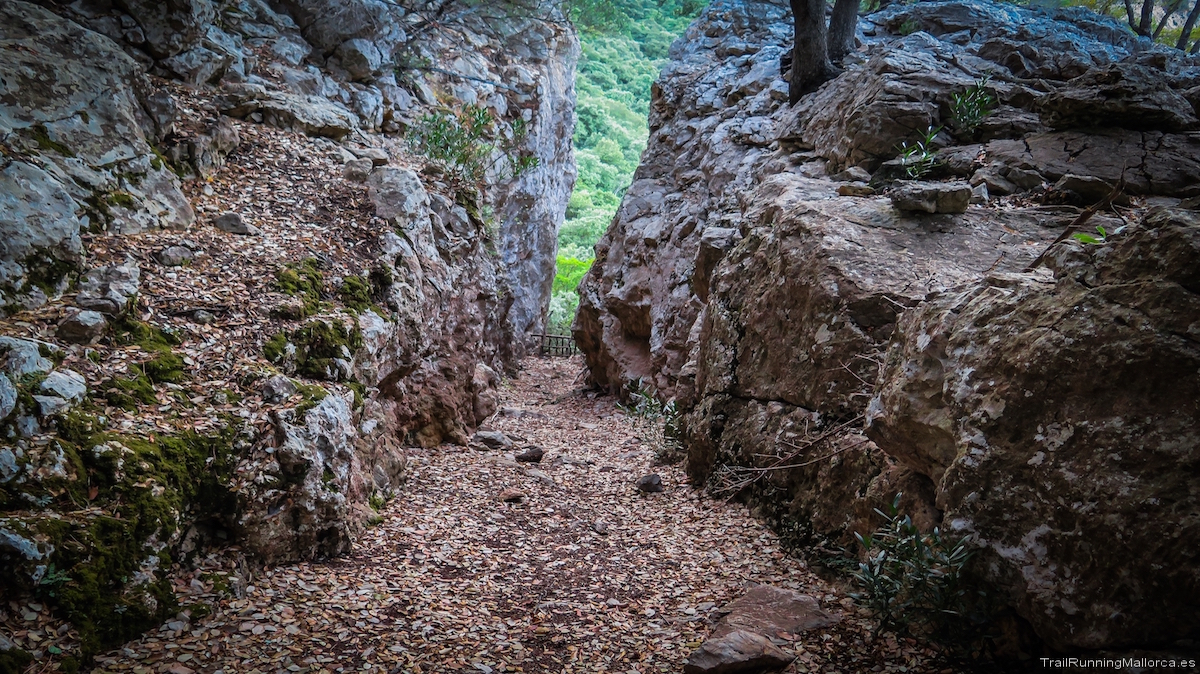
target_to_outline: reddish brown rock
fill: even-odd
[[[795,659],[773,644],[769,639],[758,634],[738,630],[706,641],[687,658],[683,670],[687,674],[724,674],[755,673],[781,670]]]

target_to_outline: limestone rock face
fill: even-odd
[[[949,531],[970,536],[986,555],[982,568],[998,586],[1010,592],[1022,616],[1056,648],[1099,648],[1172,640],[1194,633],[1198,580],[1197,522],[1184,514],[1195,510],[1197,476],[1191,469],[1200,447],[1200,379],[1179,375],[1200,370],[1200,287],[1196,264],[1200,257],[1200,219],[1194,211],[1156,211],[1105,248],[1084,248],[1077,243],[1061,244],[1053,255],[1054,283],[1023,275],[994,277],[933,300],[903,315],[870,408],[868,434],[885,451],[937,484],[937,503]]]
[[[583,283],[574,332],[596,383],[617,392],[641,378],[681,408],[691,479],[723,497],[738,495],[792,539],[855,548],[853,534],[878,527],[873,511],[902,491],[904,510],[925,530],[939,525],[979,549],[979,579],[1055,650],[1144,647],[1196,633],[1193,531],[1197,413],[1196,360],[1196,233],[1194,212],[1159,210],[1102,245],[1059,244],[1048,257],[1053,274],[1022,272],[1081,211],[1108,191],[1124,172],[1128,196],[1170,205],[1195,194],[1200,177],[1194,133],[1196,66],[1187,56],[1139,43],[1119,25],[1079,8],[1041,12],[976,0],[895,5],[861,19],[864,47],[846,60],[842,74],[788,109],[778,58],[790,43],[791,25],[774,4],[715,2],[678,42],[654,91],[650,140],[642,163]],[[955,119],[952,100],[984,77],[997,108],[973,129]],[[938,161],[924,185],[909,182],[898,146],[928,135]],[[1015,195],[1043,206],[987,207],[997,195]],[[1086,224],[1113,232],[1129,221],[1101,213]],[[841,191],[830,175],[872,183]]]
[[[572,331],[587,360],[594,382],[617,391],[640,377],[668,396],[674,393],[677,374],[689,359],[691,333],[702,306],[691,289],[692,273],[702,234],[708,227],[737,227],[741,216],[737,194],[754,186],[764,170],[773,114],[786,107],[787,89],[773,77],[792,32],[782,7],[772,4],[717,1],[671,50],[672,60],[652,90],[649,145],[613,223],[596,248],[596,260],[580,289],[580,307]],[[720,41],[705,34],[706,27],[720,21],[723,41],[744,43],[749,51],[734,58],[715,48]]]
[[[0,174],[0,268],[0,289],[5,305],[21,297],[36,304],[60,291],[70,269],[78,265],[82,253],[79,231],[86,227],[129,233],[162,227],[186,227],[194,221],[192,209],[180,191],[177,177],[153,155],[149,144],[158,129],[146,111],[157,108],[138,64],[109,39],[39,7],[23,2],[9,2],[0,7],[0,70],[6,74],[7,95],[0,100],[0,127],[12,135],[9,141],[23,151],[22,159],[9,162]]]
[[[248,548],[257,557],[269,563],[336,556],[348,550],[355,530],[351,510],[355,495],[364,492],[363,475],[355,446],[356,433],[349,405],[340,396],[328,395],[318,404],[292,421],[279,416],[273,419],[275,432],[269,443],[274,449],[266,462],[252,455],[245,460],[247,468],[268,478],[257,477],[257,482],[271,484],[275,487],[244,489],[239,491],[243,516],[237,524]]]
[[[406,446],[466,442],[497,407],[499,372],[513,371],[530,335],[541,331],[555,268],[556,236],[573,183],[574,69],[580,47],[569,23],[516,16],[463,17],[461,25],[408,36],[414,17],[401,3],[372,0],[236,1],[0,3],[0,128],[5,160],[0,167],[0,313],[36,313],[20,330],[55,332],[68,348],[0,335],[0,563],[19,559],[20,583],[7,576],[0,589],[6,599],[32,593],[49,563],[74,569],[83,557],[104,568],[95,581],[148,620],[128,623],[126,638],[162,621],[157,608],[132,601],[171,593],[165,572],[146,560],[186,560],[208,543],[233,543],[267,564],[328,557],[348,551],[373,494],[394,495],[404,480]],[[248,273],[268,295],[253,320],[290,339],[310,327],[308,344],[285,343],[280,368],[328,345],[298,382],[283,375],[246,393],[240,412],[254,424],[222,420],[195,436],[114,418],[123,413],[136,417],[157,394],[177,400],[190,385],[156,381],[132,360],[112,366],[103,358],[115,348],[220,378],[231,373],[186,353],[171,328],[189,324],[226,335],[226,312],[206,290],[185,304],[162,302],[164,290],[202,282],[232,249],[254,247],[253,264],[279,259],[281,237],[297,240],[275,216],[271,181],[290,179],[280,162],[257,161],[282,147],[317,165],[359,157],[352,186],[330,173],[328,189],[305,195],[324,205],[308,212],[316,229],[350,216],[345,248],[324,249],[308,303],[295,299],[296,312],[275,314],[271,265]],[[501,136],[525,124],[523,155],[537,157],[538,165],[515,181],[502,169],[488,172],[473,199],[435,170],[417,172],[391,163],[406,149],[401,131],[446,102],[488,109]],[[89,497],[89,475],[102,481],[163,485],[164,519],[156,525],[122,508],[142,506],[104,492]],[[83,552],[49,543],[67,501],[140,529],[136,539],[121,525],[93,538],[86,520],[71,526]],[[267,356],[249,329],[234,348],[249,362]],[[203,390],[204,405],[232,405],[242,379],[229,389]],[[172,459],[137,462],[171,474],[135,475],[126,458],[147,453]],[[129,569],[112,566],[96,552],[132,546]],[[152,230],[192,227],[197,219],[184,193],[203,203],[203,227],[193,234]],[[446,64],[456,76],[406,68],[425,61]],[[253,200],[244,203],[221,193],[233,183]],[[203,479],[178,480],[176,468]],[[100,404],[115,410],[92,417]],[[155,344],[126,345],[126,337]]]

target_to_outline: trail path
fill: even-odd
[[[748,583],[769,583],[805,592],[848,617],[835,628],[779,637],[798,657],[789,672],[919,671],[913,647],[884,639],[865,649],[869,623],[855,615],[852,603],[781,551],[776,538],[740,505],[717,502],[690,488],[680,466],[652,466],[652,453],[642,446],[613,399],[571,391],[580,361],[529,359],[520,378],[506,384],[501,411],[489,426],[518,438],[516,448],[534,444],[546,450],[540,465],[518,464],[500,452],[451,447],[413,451],[412,476],[400,495],[383,509],[382,522],[366,531],[349,557],[328,562],[292,565],[258,572],[240,594],[218,595],[222,578],[205,572],[180,582],[180,590],[214,607],[211,616],[167,623],[161,630],[98,659],[96,671],[265,673],[282,672],[676,672],[720,616],[720,607],[743,594]],[[638,494],[633,481],[650,472],[661,474],[665,490],[655,494]],[[517,488],[527,496],[515,504],[501,501],[500,492]]]

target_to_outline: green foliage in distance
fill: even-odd
[[[669,46],[706,4],[700,0],[572,0],[568,6],[569,15],[580,30],[582,52],[577,73],[577,123],[574,140],[578,177],[559,236],[559,265],[551,304],[550,329],[566,333],[579,302],[574,290],[594,255],[593,246],[605,232],[631,180],[647,142],[650,89],[667,59]]]
[[[582,260],[560,254],[557,258],[557,271],[552,288],[552,294],[548,320],[548,331],[552,334],[569,334],[571,324],[578,306],[579,298],[576,289],[592,263],[591,259]]]

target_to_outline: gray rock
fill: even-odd
[[[31,340],[0,336],[0,363],[2,363],[2,370],[15,380],[19,380],[29,374],[48,372],[55,366],[48,358],[42,356],[42,350],[48,350],[57,351],[57,348],[45,343]]]
[[[356,447],[357,436],[350,407],[342,397],[330,394],[296,420],[286,411],[271,413],[272,426],[264,440],[274,447],[274,461],[260,467],[270,478],[270,488],[239,490],[239,504],[243,514],[237,526],[244,532],[244,546],[250,553],[267,562],[337,556],[349,550],[356,515],[352,498],[364,503],[367,495],[362,492],[362,477],[366,474]]]
[[[996,596],[1015,596],[1014,608],[1054,649],[1096,649],[1129,644],[1170,642],[1198,629],[1196,568],[1180,561],[1200,556],[1200,522],[1189,516],[1200,497],[1195,473],[1185,468],[1197,461],[1200,445],[1180,442],[1200,429],[1200,378],[1179,375],[1200,370],[1197,284],[1200,254],[1200,212],[1156,208],[1103,247],[1085,247],[1069,240],[1051,250],[1049,265],[1057,278],[1051,284],[1027,274],[1003,274],[962,286],[907,312],[899,323],[868,412],[868,435],[888,454],[935,486],[936,507],[944,510],[943,531],[967,537]],[[1120,584],[1138,578],[1132,595]],[[1085,515],[1067,504],[1089,504]]]
[[[1067,174],[1060,178],[1048,191],[1046,195],[1046,201],[1050,203],[1064,203],[1082,206],[1090,206],[1102,200],[1112,193],[1114,185],[1100,178]],[[1113,200],[1119,204],[1129,205],[1129,197],[1122,192]]]
[[[156,0],[123,0],[122,5],[142,29],[145,37],[146,45],[152,56],[161,59],[173,56],[199,41],[215,16],[215,9],[210,0],[190,0],[186,2],[160,2]]]
[[[182,266],[191,261],[194,257],[194,252],[190,249],[184,246],[175,245],[163,249],[157,252],[154,256],[156,261],[163,266],[174,267]]]
[[[34,288],[52,296],[64,289],[67,274],[80,264],[82,249],[78,233],[90,225],[107,229],[108,233],[133,233],[161,227],[187,227],[195,218],[174,174],[156,158],[149,144],[172,124],[159,116],[157,101],[138,64],[109,39],[32,4],[16,1],[0,4],[0,40],[8,47],[0,51],[0,72],[6,73],[8,94],[0,102],[0,125],[10,131],[8,143],[19,150],[0,172],[0,294],[5,305],[29,294],[26,284],[32,272],[40,279]],[[26,269],[26,260],[57,263],[42,269]],[[97,200],[107,205],[102,210],[92,206]],[[35,154],[36,161],[18,158]]]
[[[474,437],[474,442],[490,449],[499,450],[508,450],[512,448],[512,441],[502,432],[485,430],[477,432]]]
[[[308,135],[326,137],[339,141],[358,127],[354,114],[341,105],[321,96],[292,94],[274,91],[268,92],[260,87],[244,86],[222,97],[218,103],[222,112],[236,118],[246,118],[258,113],[262,122],[286,130],[291,130]]]
[[[56,336],[63,341],[75,344],[92,344],[107,331],[108,322],[102,313],[94,311],[84,310],[69,314],[57,327]]]
[[[239,213],[227,212],[214,219],[213,224],[216,228],[229,233],[240,235],[256,235],[260,234],[260,230],[255,226],[245,222]]]
[[[773,644],[769,638],[746,631],[734,631],[719,637],[707,639],[698,649],[688,656],[683,668],[684,674],[748,674],[782,670],[794,660],[794,656],[789,655]]]
[[[343,167],[343,177],[352,182],[362,183],[366,182],[374,166],[372,160],[368,158],[356,158],[346,162]]]
[[[270,48],[270,52],[292,66],[300,66],[312,51],[311,47],[300,38],[285,35],[279,37],[272,42]]]
[[[222,78],[235,60],[231,55],[214,51],[202,46],[198,46],[175,55],[159,62],[165,67],[185,82],[195,85],[205,85],[214,84]]]
[[[657,474],[649,474],[636,479],[635,486],[640,492],[647,493],[655,493],[662,492],[664,488],[661,477]]]
[[[354,38],[339,45],[336,51],[336,55],[340,60],[340,65],[350,76],[354,80],[366,80],[379,71],[382,64],[383,57],[376,45],[370,40],[359,38]]]
[[[43,392],[49,395],[64,399],[70,402],[80,402],[87,392],[87,386],[85,378],[78,373],[68,369],[59,369],[50,373],[38,388]]]
[[[379,148],[371,147],[369,148],[351,148],[350,152],[360,159],[369,159],[373,166],[383,166],[388,164],[390,160],[386,150]]]
[[[75,298],[75,304],[80,308],[114,316],[122,313],[128,308],[139,292],[140,278],[140,268],[135,261],[128,261],[122,264],[101,267],[90,270],[82,280]]]
[[[966,211],[972,196],[971,186],[964,182],[939,183],[921,182],[913,182],[897,186],[889,196],[894,207],[902,211],[932,213],[962,213]]]
[[[70,401],[54,396],[33,395],[32,397],[38,406],[38,415],[43,418],[53,416],[65,411],[71,407]]]
[[[833,180],[844,182],[852,182],[869,183],[871,179],[871,174],[863,168],[856,166],[851,166],[844,170],[837,173],[832,176]]]
[[[0,420],[6,419],[14,410],[16,406],[17,396],[17,391],[12,381],[5,374],[0,374]],[[5,476],[6,480],[11,476]]]
[[[1182,93],[1173,90],[1161,71],[1131,63],[1117,63],[1101,69],[1092,70],[1072,80],[1040,101],[1039,110],[1049,125],[1056,129],[1116,126],[1139,131],[1162,131],[1177,132],[1195,129],[1200,123],[1192,106]]]
[[[394,167],[381,167],[372,172],[368,181],[369,195],[375,207],[377,215],[383,219],[393,221],[402,227],[421,226],[423,220],[427,222],[430,199],[418,175],[409,169]]]
[[[519,462],[530,463],[540,463],[544,456],[544,450],[540,447],[533,446],[529,447],[523,452],[515,456],[515,460]]]
[[[869,185],[863,182],[849,182],[838,186],[837,193],[842,196],[863,197],[873,196],[877,191]]]
[[[264,384],[262,390],[262,395],[264,402],[271,403],[279,403],[288,398],[298,390],[296,384],[288,377],[281,375],[275,375],[268,379]]]

